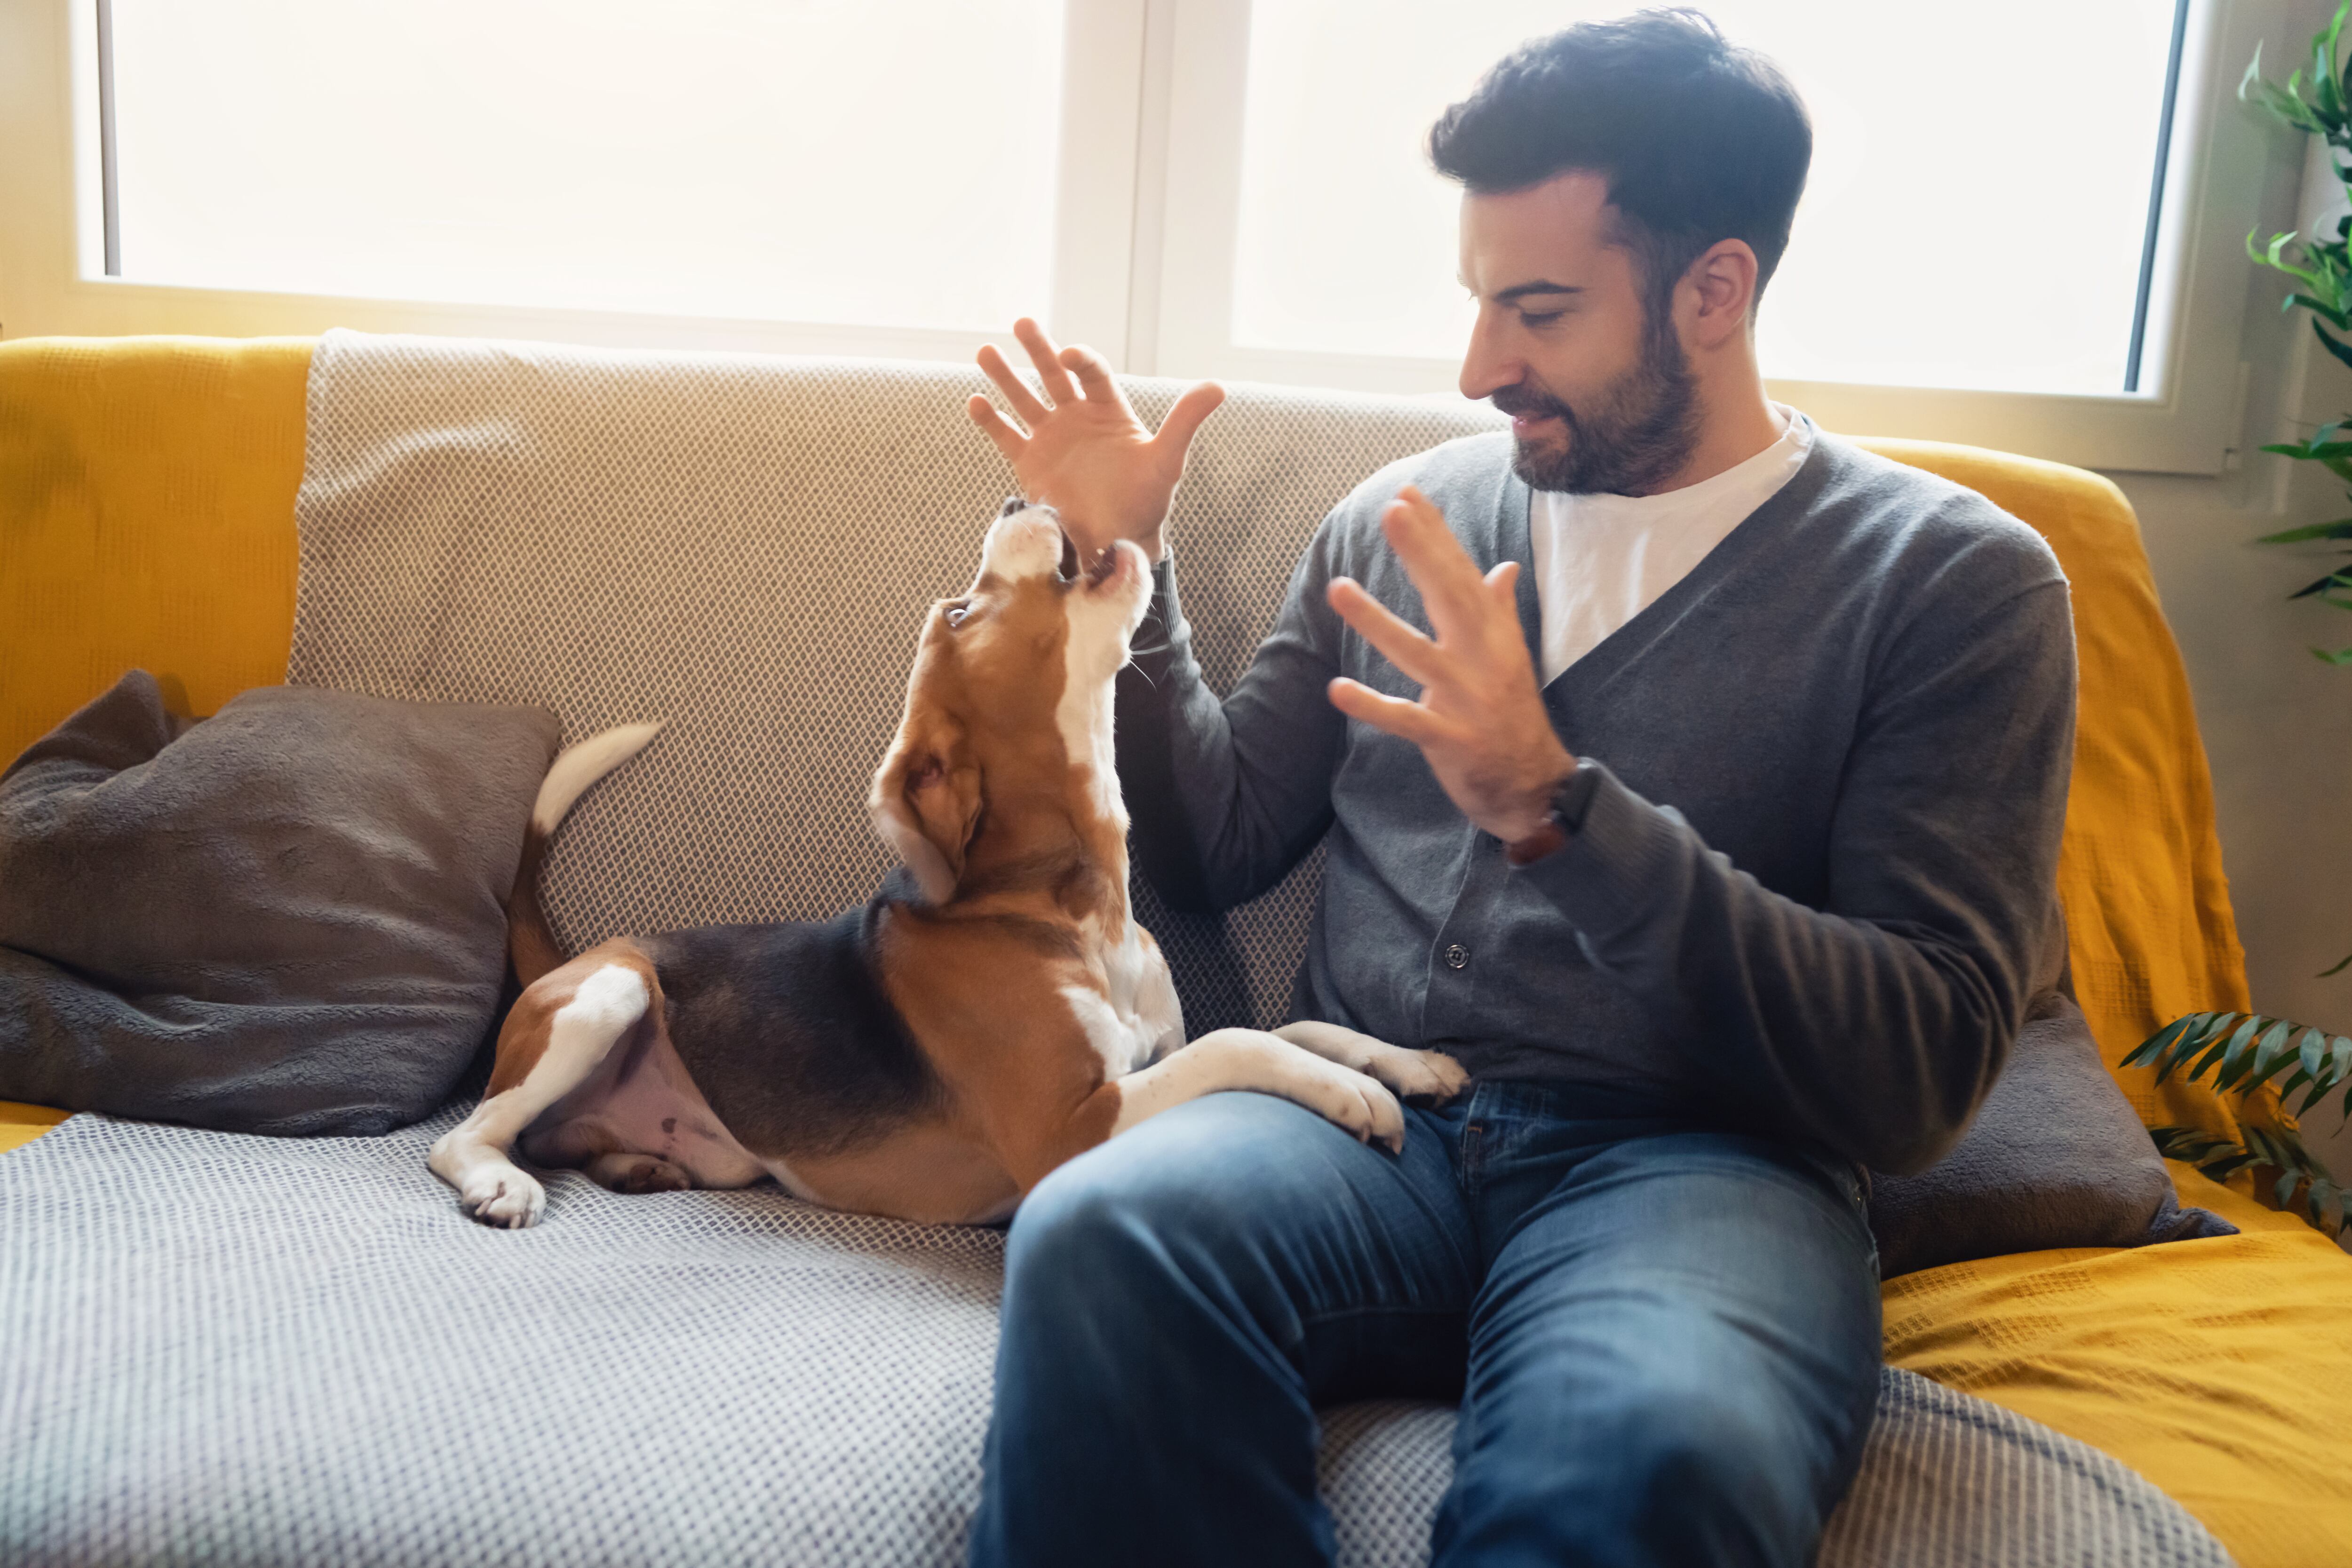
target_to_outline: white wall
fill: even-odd
[[[2326,570],[2326,552],[2251,543],[2260,533],[2352,514],[2352,500],[2324,469],[2251,450],[2262,442],[2307,435],[2314,425],[2352,413],[2352,373],[2310,349],[2307,313],[2281,314],[2286,279],[2263,268],[2248,287],[2243,357],[2252,365],[2242,467],[2215,479],[2114,473],[2137,511],[2164,606],[2182,650],[2213,773],[2220,832],[2256,1008],[2352,1035],[2352,971],[2325,981],[2315,975],[2352,951],[2352,668],[2334,669],[2310,656],[2310,647],[2352,647],[2352,614],[2283,597]],[[2273,148],[2263,201],[2264,236],[2324,209],[2336,188],[2311,138],[2280,132]],[[2331,1111],[2313,1113],[2307,1131],[2338,1174],[2352,1178],[2352,1137]],[[2322,25],[2333,0],[2313,0],[2305,32]]]

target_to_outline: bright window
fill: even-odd
[[[2158,0],[1977,0],[1962,9],[1870,0],[1710,0],[1706,6],[1729,37],[1775,58],[1806,99],[1816,126],[1814,167],[1790,245],[1759,315],[1759,351],[1769,375],[1801,381],[2078,394],[2126,391],[2172,53],[2176,7]],[[1488,0],[1476,5],[1411,0],[1252,0],[1231,307],[1231,341],[1236,347],[1450,360],[1466,342],[1470,309],[1454,277],[1456,188],[1430,171],[1423,145],[1430,123],[1517,42],[1580,20],[1622,15],[1627,0]]]
[[[1454,256],[1456,192],[1425,166],[1428,123],[1510,47],[1580,19],[1633,10],[1642,0],[9,0],[0,22],[0,326],[25,333],[420,331],[635,345],[965,360],[1025,313],[1132,372],[1450,397],[1467,323]],[[1811,189],[1761,315],[1761,353],[1775,392],[1844,434],[1934,437],[2113,470],[2221,472],[2242,443],[2247,231],[2296,221],[2284,194],[2302,151],[2231,100],[2258,42],[2278,75],[2306,48],[2309,8],[2224,0],[1982,0],[1963,8],[1864,0],[1698,0],[1729,36],[1780,60],[1813,109],[1819,138]]]
[[[130,281],[241,290],[981,331],[1040,310],[1053,281],[1063,9],[1055,0],[110,0],[119,274]]]

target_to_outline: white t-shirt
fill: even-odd
[[[1776,403],[1785,428],[1774,444],[1720,474],[1687,487],[1647,497],[1536,491],[1530,510],[1532,563],[1541,610],[1541,679],[1546,685],[1681,580],[1732,531],[1794,476],[1811,452],[1815,426],[1801,414]]]

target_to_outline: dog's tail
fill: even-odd
[[[526,987],[564,962],[538,899],[537,878],[549,843],[569,811],[591,787],[637,754],[664,728],[661,721],[611,728],[565,748],[553,762],[536,797],[526,832],[516,880],[506,904],[509,920],[509,952],[519,981]]]

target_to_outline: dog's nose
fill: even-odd
[[[1000,518],[1009,517],[1024,510],[1028,504],[1022,496],[1015,495],[1006,499],[1000,510]]]

